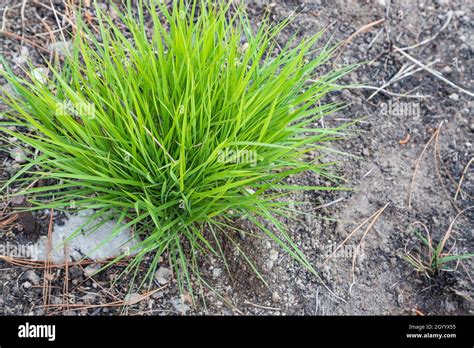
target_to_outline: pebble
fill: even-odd
[[[190,308],[189,306],[184,303],[183,302],[180,298],[173,298],[172,300],[171,298],[171,303],[175,310],[180,313],[186,313]]]
[[[25,289],[28,289],[32,287],[32,285],[29,281],[25,281],[22,285]]]
[[[100,268],[100,265],[96,264],[89,264],[84,270],[84,275],[86,278],[90,277],[96,273]]]
[[[272,301],[277,303],[278,302],[282,301],[281,300],[281,296],[277,293],[279,292],[276,292],[276,291],[272,293]]]
[[[69,39],[68,41],[58,41],[48,46],[48,49],[54,52],[57,52],[58,55],[63,57],[70,53],[72,53],[72,43]]]
[[[39,285],[40,281],[40,277],[36,274],[36,272],[32,270],[29,270],[25,272],[25,278],[29,281],[35,285]]]
[[[11,202],[10,202],[12,206],[20,206],[24,204],[25,200],[25,196],[23,195],[16,195],[18,196],[14,196],[11,198]]]
[[[276,261],[278,258],[279,254],[277,250],[275,249],[271,249],[269,254],[270,258],[272,261]]]
[[[212,270],[212,274],[214,278],[218,278],[221,275],[222,271],[220,268],[215,268]]]
[[[152,294],[152,298],[157,299],[159,299],[163,297],[164,296],[163,291],[158,291]]]
[[[48,70],[40,67],[41,68],[36,68],[31,71],[31,77],[38,82],[43,85],[47,83],[48,79]]]
[[[26,163],[27,159],[27,158],[23,150],[19,148],[15,148],[10,151],[10,157],[16,161],[16,162],[21,164]]]
[[[170,281],[171,276],[171,272],[168,268],[164,267],[160,267],[155,273],[155,278],[157,282],[161,285],[165,285],[166,284]]]
[[[29,58],[29,51],[28,47],[24,46],[22,46],[19,54],[13,57],[12,61],[17,65],[21,65],[27,62]]]
[[[459,100],[459,95],[455,93],[452,94],[448,97],[452,100],[457,101]]]
[[[446,66],[440,71],[445,74],[449,74],[453,71],[451,67],[450,66]]]

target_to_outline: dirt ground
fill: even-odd
[[[473,252],[473,210],[463,211],[473,205],[473,166],[468,164],[473,154],[474,131],[473,106],[473,3],[468,1],[389,1],[295,0],[290,1],[246,1],[249,15],[256,26],[267,11],[274,22],[295,15],[295,20],[279,39],[282,44],[296,30],[301,37],[314,34],[326,26],[336,41],[351,38],[334,64],[368,62],[346,78],[345,83],[360,84],[372,88],[356,88],[332,95],[327,100],[347,101],[348,107],[318,125],[325,128],[339,122],[357,120],[350,138],[333,143],[334,148],[352,155],[329,154],[327,161],[338,160],[337,172],[344,177],[352,192],[310,192],[290,198],[308,202],[301,210],[307,213],[288,223],[289,231],[309,259],[321,272],[323,283],[307,272],[269,240],[256,240],[246,237],[241,241],[242,247],[255,258],[269,284],[267,289],[240,259],[230,259],[232,282],[221,263],[211,260],[202,263],[203,274],[221,295],[206,290],[207,303],[195,307],[181,299],[175,281],[130,306],[96,306],[101,304],[134,299],[126,298],[128,280],[112,284],[122,267],[115,267],[89,279],[87,266],[70,266],[66,284],[64,269],[55,269],[51,278],[50,307],[44,308],[43,270],[23,267],[0,261],[0,314],[43,314],[106,315],[117,313],[156,315],[180,314],[319,315],[398,315],[473,314],[473,263],[471,259],[455,265],[455,270],[428,277],[418,273],[404,260],[404,254],[420,244],[413,232],[417,225],[424,234],[423,224],[437,242],[451,229],[450,247],[455,242],[454,253]],[[53,30],[57,29],[54,12],[29,0],[22,11],[20,0],[0,0],[0,14],[5,30],[27,37],[40,47],[47,48],[50,40],[44,22]],[[42,65],[41,52],[24,41],[0,35],[0,53],[17,68],[24,66],[26,58]],[[1,242],[29,240],[30,234],[45,233],[48,217],[44,214],[36,217],[40,228],[32,232],[18,221],[12,234],[5,227],[0,233]],[[0,175],[6,179],[16,168],[5,143],[0,149]],[[422,68],[397,49],[415,46],[403,51],[415,60],[440,72],[445,81]],[[301,183],[322,184],[322,179],[309,174],[292,179]],[[325,263],[326,258],[351,234],[351,238]],[[408,74],[396,82],[388,83],[401,71]],[[57,10],[64,11],[63,1],[53,1]],[[372,216],[370,220],[352,235],[353,230]],[[387,83],[383,91],[376,90]]]

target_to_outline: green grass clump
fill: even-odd
[[[323,32],[299,42],[293,35],[284,47],[279,47],[276,38],[292,19],[273,25],[264,20],[257,32],[253,31],[242,7],[230,12],[231,5],[176,1],[170,10],[156,0],[151,0],[139,6],[137,14],[128,5],[117,23],[96,7],[97,19],[88,24],[78,15],[72,49],[60,64],[49,67],[50,76],[33,74],[21,79],[5,68],[2,74],[15,90],[4,98],[11,108],[8,125],[26,127],[30,132],[20,132],[2,127],[2,131],[33,147],[29,163],[3,187],[20,180],[26,186],[38,179],[49,179],[40,186],[33,186],[18,194],[28,194],[33,209],[68,209],[72,205],[78,209],[95,209],[94,217],[118,221],[111,236],[130,226],[141,241],[132,252],[137,253],[126,270],[136,270],[146,256],[151,256],[148,271],[142,282],[151,279],[162,254],[169,254],[181,290],[192,291],[192,276],[200,280],[197,256],[213,254],[224,258],[223,243],[230,243],[259,275],[257,268],[239,246],[235,237],[238,229],[231,222],[243,217],[272,239],[311,272],[317,273],[285,230],[280,217],[289,217],[292,210],[283,198],[294,190],[337,190],[336,180],[329,172],[330,163],[321,163],[327,142],[341,137],[342,128],[316,128],[313,123],[342,106],[335,103],[320,103],[323,95],[342,88],[335,82],[354,67],[348,66],[318,76],[316,69],[328,62],[337,47],[316,44]],[[307,170],[334,181],[331,187],[291,185],[284,180]],[[309,152],[317,153],[316,159],[310,159]]]

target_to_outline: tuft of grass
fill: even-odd
[[[162,255],[168,254],[181,291],[192,293],[196,282],[207,284],[198,271],[198,258],[213,255],[225,259],[223,243],[229,243],[264,281],[251,259],[242,251],[236,239],[239,231],[233,224],[234,219],[244,217],[313,274],[317,272],[287,232],[281,218],[289,218],[292,211],[284,197],[294,190],[338,190],[338,178],[329,172],[332,164],[323,162],[327,142],[342,138],[347,124],[332,128],[318,128],[315,122],[342,107],[341,103],[321,103],[322,98],[329,93],[343,88],[335,83],[355,66],[347,66],[334,70],[327,64],[338,45],[318,44],[323,32],[299,41],[295,33],[282,48],[275,40],[292,19],[273,25],[266,20],[254,32],[242,6],[231,11],[231,4],[210,4],[204,1],[175,1],[170,10],[155,0],[140,3],[136,12],[129,3],[116,22],[96,6],[97,19],[87,22],[78,13],[72,48],[61,64],[48,66],[49,75],[27,72],[24,78],[17,77],[6,67],[1,74],[14,89],[14,93],[6,93],[4,100],[11,108],[7,115],[11,121],[2,125],[1,131],[34,148],[29,153],[29,162],[3,186],[2,191],[15,180],[27,187],[15,194],[28,195],[31,209],[94,209],[89,223],[98,218],[117,221],[111,237],[130,227],[141,241],[130,251],[135,256],[125,271],[137,275],[138,267],[146,258],[149,266],[140,286],[151,280]],[[329,186],[307,186],[286,183],[287,177],[309,171],[334,183]],[[15,125],[24,132],[10,130],[7,125]],[[317,72],[325,64],[328,68],[325,74]],[[120,255],[112,264],[128,255]]]

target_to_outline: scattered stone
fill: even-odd
[[[21,206],[25,203],[26,197],[23,195],[12,196],[10,203],[13,206]]]
[[[63,57],[72,52],[72,43],[69,39],[68,41],[58,41],[49,45],[48,49],[54,52],[57,52],[58,55]]]
[[[150,296],[155,299],[159,299],[163,297],[164,296],[163,291],[157,291]]]
[[[93,303],[95,300],[97,296],[97,294],[93,293],[88,293],[82,297],[82,301],[86,302],[87,303]]]
[[[15,148],[10,151],[10,157],[16,161],[18,163],[22,164],[27,162],[27,157],[23,150],[19,148]]]
[[[458,101],[459,99],[459,95],[455,93],[454,93],[450,95],[449,98],[454,101]]]
[[[29,270],[25,272],[25,278],[33,284],[35,285],[39,285],[40,281],[40,277],[38,276],[34,270]]]
[[[95,213],[91,210],[83,210],[74,215],[70,216],[68,220],[61,223],[59,222],[54,225],[52,236],[52,244],[53,248],[51,252],[50,259],[55,262],[63,262],[66,256],[65,254],[64,241],[69,239],[72,233],[77,233],[68,243],[68,251],[69,260],[80,260],[86,258],[94,260],[98,260],[116,257],[122,254],[121,249],[128,247],[132,255],[139,251],[133,248],[139,241],[133,237],[130,228],[126,228],[114,236],[111,236],[111,232],[116,228],[116,221],[110,221],[104,222],[99,218],[91,220],[90,216]],[[42,261],[46,259],[46,250],[47,236],[41,236],[37,242],[39,251],[34,260],[38,260]],[[99,226],[94,229],[91,226]],[[80,233],[76,232],[81,229]]]
[[[127,305],[131,305],[135,304],[139,302],[143,299],[143,296],[137,293],[130,293],[132,294],[127,294],[124,300],[124,303]]]
[[[173,298],[172,300],[171,298],[171,303],[175,310],[180,313],[185,314],[190,308],[189,306],[184,303],[183,302],[180,298]]]
[[[101,268],[99,264],[89,264],[84,270],[84,276],[87,277],[87,278],[92,276],[93,275]]]
[[[214,278],[218,278],[221,275],[222,271],[220,268],[214,268],[212,271],[212,275]]]
[[[31,73],[32,78],[41,84],[46,84],[48,80],[49,71],[45,68],[40,67],[32,70]]]
[[[160,267],[155,273],[155,278],[157,282],[161,285],[165,285],[166,284],[170,281],[171,277],[171,272],[168,268],[164,267]]]
[[[26,281],[22,284],[23,288],[28,289],[32,287],[32,284],[28,281]]]
[[[269,260],[265,263],[265,267],[267,271],[271,271],[272,270],[274,266],[274,262],[272,260]]]
[[[269,254],[270,258],[270,260],[275,261],[278,259],[279,253],[276,249],[271,249]]]

